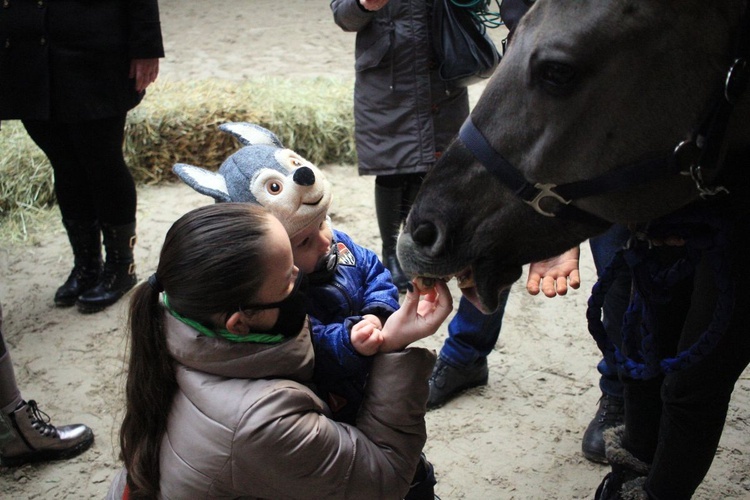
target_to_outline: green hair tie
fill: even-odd
[[[225,329],[214,330],[192,319],[183,316],[170,307],[167,294],[163,292],[163,304],[172,316],[183,323],[193,328],[205,336],[211,338],[222,338],[228,341],[238,343],[244,343],[249,342],[267,344],[273,344],[280,343],[285,340],[285,336],[278,334],[250,333],[246,335],[240,335],[234,334]]]

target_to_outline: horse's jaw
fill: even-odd
[[[421,247],[414,242],[409,232],[405,231],[399,237],[397,249],[398,257],[402,268],[406,274],[412,277],[439,279],[446,281],[456,278],[459,289],[464,297],[478,309],[485,314],[490,314],[498,308],[500,294],[520,277],[522,273],[522,266],[515,264],[503,264],[498,262],[496,253],[485,257],[478,257],[468,262],[452,259],[432,258],[423,251]]]
[[[479,259],[472,264],[471,268],[474,279],[475,286],[471,287],[460,287],[463,296],[484,314],[489,314],[497,310],[499,303],[501,293],[508,288],[520,278],[522,274],[522,266],[515,266],[499,267],[491,260],[483,259]]]

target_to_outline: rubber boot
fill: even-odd
[[[57,307],[72,307],[80,295],[94,286],[98,282],[102,267],[100,228],[97,221],[77,221],[62,219],[74,256],[74,266],[64,284],[57,289],[54,298],[54,302]]]
[[[0,464],[9,467],[16,467],[27,463],[70,458],[81,453],[90,447],[94,440],[94,434],[90,428],[82,424],[76,424],[57,427],[49,423],[49,417],[39,409],[35,401],[22,401],[10,414],[0,414],[0,435],[2,439],[0,443]]]
[[[393,282],[400,292],[405,292],[410,281],[401,268],[396,253],[396,245],[402,221],[402,205],[403,189],[379,186],[376,182],[375,187],[375,205],[381,239],[383,243],[382,250],[382,260],[385,267],[390,271]]]
[[[117,226],[102,224],[103,245],[106,250],[106,258],[100,278],[97,284],[79,297],[76,303],[81,313],[92,313],[100,311],[115,303],[137,283],[133,253],[136,238],[135,233],[135,222],[125,225]]]

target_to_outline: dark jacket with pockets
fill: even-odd
[[[335,22],[345,31],[357,32],[355,50],[355,79],[354,102],[355,128],[359,173],[363,175],[383,175],[423,173],[429,170],[436,160],[436,154],[442,151],[453,137],[468,113],[469,106],[467,89],[450,86],[440,80],[430,40],[430,4],[424,0],[392,0],[383,8],[375,12],[366,12],[356,0],[332,0],[331,5]]]
[[[71,123],[112,117],[123,114],[140,102],[144,94],[135,91],[135,81],[129,78],[130,61],[135,58],[155,58],[164,56],[157,0],[1,0],[0,9],[0,120],[15,119],[51,120]]]

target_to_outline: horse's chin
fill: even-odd
[[[476,272],[477,266],[481,267],[481,264],[476,264],[454,275],[437,278],[447,281],[455,277],[460,291],[465,298],[480,311],[484,314],[490,314],[497,310],[500,299],[500,294],[521,276],[523,270],[519,267],[506,268],[499,272]],[[420,278],[428,283],[436,278]]]
[[[461,289],[464,296],[476,307],[484,314],[489,314],[497,310],[500,300],[500,294],[522,276],[522,267],[518,266],[498,268],[490,261],[480,261],[474,263],[472,270],[475,286]]]

